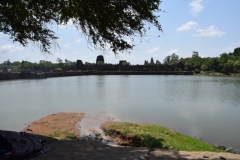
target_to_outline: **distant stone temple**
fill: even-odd
[[[155,64],[152,57],[151,58],[150,65],[154,65]]]
[[[77,60],[77,61],[76,65],[78,69],[82,68],[83,64],[82,60]]]
[[[146,60],[144,61],[144,65],[154,65],[155,64],[153,58],[151,57],[150,63]]]
[[[98,55],[96,61],[96,65],[97,63],[97,62],[102,61],[104,64],[104,59],[103,55]]]
[[[148,61],[146,59],[144,62],[144,65],[148,65]]]

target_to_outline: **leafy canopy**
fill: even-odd
[[[43,53],[50,53],[50,49],[53,44],[57,45],[56,41],[58,38],[53,31],[48,28],[49,24],[67,24],[67,22],[72,21],[75,26],[87,39],[96,49],[106,49],[107,45],[116,54],[124,51],[133,49],[134,45],[127,43],[126,38],[129,37],[134,41],[134,37],[138,35],[142,36],[146,35],[146,31],[150,28],[149,25],[154,25],[159,31],[163,31],[158,20],[159,16],[155,15],[156,11],[162,11],[158,8],[162,0],[0,0],[0,32],[10,35],[10,37],[14,42],[18,42],[24,46],[31,42],[38,45]]]

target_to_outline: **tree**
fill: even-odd
[[[234,63],[234,61],[232,60],[228,60],[227,63],[224,64],[224,67],[222,71],[226,73],[229,73],[233,71]]]
[[[7,67],[8,65],[8,68],[11,63],[9,58],[7,61]]]
[[[63,64],[63,63],[62,59],[58,58],[57,59],[56,61],[60,64],[57,65],[62,66]]]
[[[170,58],[171,60],[170,61],[171,65],[176,65],[179,61],[179,56],[174,53],[173,53]]]
[[[90,62],[85,62],[84,64],[85,66],[89,66],[90,64]]]
[[[66,59],[65,60],[66,65],[71,65],[71,61]]]
[[[179,56],[174,53],[172,55],[166,56],[164,60],[164,64],[172,65],[176,65],[179,61]]]
[[[226,64],[228,60],[229,58],[229,57],[227,53],[222,53],[221,55],[220,53],[220,58],[223,59],[223,60]]]
[[[158,71],[161,65],[161,61],[160,63],[157,59],[156,64],[158,68]]]
[[[239,71],[240,69],[240,60],[238,60],[234,62],[234,69],[235,71]]]
[[[162,29],[158,19],[159,15],[155,15],[156,11],[161,11],[158,6],[161,4],[161,0],[88,0],[46,0],[48,1],[40,0],[0,0],[0,32],[10,35],[10,39],[14,42],[18,42],[24,46],[28,45],[29,41],[39,45],[41,51],[45,53],[50,53],[51,44],[56,44],[57,37],[53,31],[48,28],[49,24],[66,24],[70,21],[72,21],[74,26],[85,36],[87,37],[88,42],[93,44],[98,49],[105,49],[109,44],[111,50],[116,54],[123,51],[133,49],[134,44],[127,43],[126,37],[130,37],[134,41],[134,36],[138,35],[142,36],[146,35],[147,30],[150,29],[149,25],[151,24],[157,28],[161,33]]]
[[[201,70],[206,71],[208,70],[208,66],[205,64],[204,63],[201,67]]]
[[[163,62],[165,65],[170,65],[171,61],[171,56],[166,56]]]
[[[199,56],[198,52],[194,51],[193,50],[192,57],[193,58],[199,58]]]
[[[21,66],[21,71],[25,71],[30,70],[34,67],[34,64],[32,62],[26,61],[22,61]]]
[[[234,53],[232,53],[236,56],[240,56],[240,47],[234,49]]]

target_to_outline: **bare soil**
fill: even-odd
[[[34,122],[33,122],[27,127],[23,130],[24,132],[31,133],[39,135],[48,136],[57,132],[60,132],[70,134],[75,136],[78,137],[80,136],[78,131],[76,127],[77,122],[81,121],[84,115],[84,113],[59,113],[55,114],[49,115],[38,120]],[[53,137],[59,139],[63,139],[66,137]],[[64,136],[64,134],[60,134],[60,136]]]

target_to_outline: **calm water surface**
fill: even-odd
[[[104,111],[113,114],[124,121],[143,123],[148,123],[165,126],[171,129],[208,142],[222,144],[240,149],[240,78],[236,77],[218,77],[196,76],[77,76],[79,77],[51,78],[39,80],[22,80],[0,81],[0,129],[20,131],[31,122],[49,114],[66,111],[81,112],[100,112]]]

